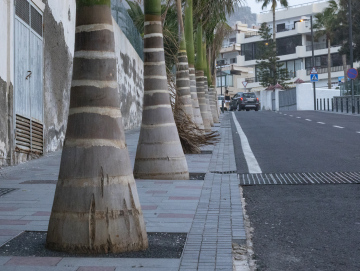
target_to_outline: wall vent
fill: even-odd
[[[39,154],[39,155],[43,154],[43,126],[42,124],[16,114],[16,133],[15,137],[16,141],[16,145],[15,152],[30,153]]]

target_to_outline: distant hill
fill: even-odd
[[[253,26],[251,25],[256,25],[256,15],[255,13],[251,13],[251,8],[247,6],[235,6],[234,11],[234,13],[230,16],[228,16],[227,21],[229,25],[230,26],[234,26],[236,22],[236,21],[240,21],[243,23],[247,24],[250,29]]]

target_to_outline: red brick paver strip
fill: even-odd
[[[5,211],[3,212],[10,211],[15,211],[19,209],[20,208],[12,207],[0,207],[0,212],[1,212]]]
[[[166,194],[167,192],[168,191],[160,190],[150,190],[145,192],[147,193],[145,194]]]
[[[199,200],[199,197],[186,197],[173,196],[168,198],[170,199],[168,200]]]
[[[162,213],[157,216],[160,218],[189,218],[193,219],[194,218],[194,214],[185,214],[169,213]]]
[[[97,267],[96,266],[90,267],[82,266],[77,269],[77,271],[114,271],[116,267],[99,267],[101,266]]]
[[[169,181],[155,181],[154,184],[172,184],[175,182]]]
[[[23,231],[18,230],[4,229],[0,229],[0,236],[15,236],[21,233]]]
[[[51,214],[51,212],[41,211],[39,211],[31,215],[34,216],[50,216]]]
[[[7,265],[26,266],[55,266],[63,259],[59,257],[14,257],[9,260],[9,261],[4,264]]]
[[[156,210],[158,206],[156,205],[142,205],[141,208],[143,210]]]
[[[0,219],[0,225],[25,225],[31,222],[30,220],[12,220]]]
[[[177,186],[174,188],[179,189],[202,189],[202,186]]]

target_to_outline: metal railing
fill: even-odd
[[[344,67],[342,66],[332,66],[330,70],[331,72],[335,72],[344,71]],[[323,74],[328,72],[328,68],[326,67],[327,68],[316,67],[318,74]],[[310,75],[310,73],[312,69],[307,69],[306,71],[307,75]],[[348,64],[347,69],[351,68],[350,67]]]
[[[129,15],[126,8],[121,2],[121,0],[111,0],[111,5],[112,15],[113,17],[116,21],[120,28],[131,44],[142,60],[144,60],[143,51],[144,45],[143,40],[140,34],[134,24],[133,21]]]
[[[352,100],[351,96],[339,96],[341,97],[327,98],[323,98],[317,99],[316,104],[316,106],[317,110],[322,111],[331,111],[341,113],[351,113],[352,111]],[[360,114],[360,96],[355,96],[354,98],[355,112],[356,114]]]
[[[314,50],[326,49],[327,47],[327,43],[325,42],[321,43],[314,43]],[[306,47],[306,51],[312,51],[312,45],[307,45]]]
[[[288,25],[286,26],[284,27],[286,28],[277,29],[276,33],[277,32],[278,33],[288,31],[296,29],[295,28],[295,27]]]
[[[259,36],[259,35],[258,31],[253,31],[251,32],[246,32],[245,34],[245,38],[251,38],[249,37]]]
[[[298,7],[310,5],[322,2],[326,2],[329,0],[316,0],[318,1],[314,1],[301,4],[290,6],[287,7],[287,8],[283,7],[275,9],[275,12],[289,9],[289,8],[293,8]],[[272,12],[272,10],[266,10],[268,11],[263,11],[259,13],[262,14]]]

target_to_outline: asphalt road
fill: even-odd
[[[252,238],[258,270],[290,271],[307,270],[334,270],[360,271],[360,184],[322,184],[320,185],[265,185],[243,186],[247,214],[249,215],[250,223],[254,230]],[[236,116],[247,138],[253,153],[263,173],[321,172],[339,172],[360,171],[360,117],[354,116],[308,111],[282,112],[282,114],[268,111],[235,112]],[[249,172],[240,141],[234,123],[232,123],[236,160],[239,174]]]

